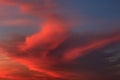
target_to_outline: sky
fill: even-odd
[[[120,78],[120,48],[120,9],[119,11],[120,5],[120,0],[0,0],[0,80],[119,80]]]

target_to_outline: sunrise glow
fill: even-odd
[[[120,10],[119,12],[120,5],[120,1],[112,0],[55,0],[0,0],[0,80],[120,80],[120,68],[119,63],[120,49]]]

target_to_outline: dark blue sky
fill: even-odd
[[[68,0],[60,0],[62,1],[58,2],[60,5],[61,9],[63,9],[63,14],[65,14],[65,16],[70,15],[68,16],[72,16],[71,19],[75,20],[77,16],[79,18],[77,19],[81,21],[80,22],[78,21],[76,26],[78,26],[81,28],[77,28],[77,31],[88,32],[86,31],[90,32],[93,31],[91,32],[105,31],[105,32],[110,30],[113,29],[120,28],[120,10],[120,1],[118,0]],[[37,17],[35,17],[25,14],[19,12],[19,8],[16,6],[7,5],[3,5],[1,4],[2,9],[0,9],[4,16],[0,15],[2,16],[0,20],[0,34],[13,33],[17,32],[17,28],[15,29],[14,27],[19,27],[18,30],[19,34],[21,31],[25,31],[23,33],[25,33],[26,28],[30,26],[36,26],[37,28],[37,21],[38,21]],[[6,24],[13,20],[13,21],[20,20],[18,19],[22,19],[29,22],[29,23],[24,23],[20,21],[17,22],[21,23],[17,25],[15,24]],[[33,31],[37,29],[29,28],[28,32],[27,30],[27,35],[30,31],[31,34],[31,30]],[[35,22],[32,25],[30,22],[31,21]],[[8,28],[6,27],[12,27],[10,28],[6,29]],[[23,27],[26,27],[24,30]]]

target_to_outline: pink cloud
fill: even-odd
[[[26,37],[19,37],[19,39],[12,40],[7,43],[3,43],[3,44],[2,48],[6,51],[8,56],[12,59],[29,68],[29,70],[37,71],[37,72],[45,74],[54,78],[55,79],[57,78],[79,80],[79,79],[84,80],[92,79],[90,80],[92,80],[96,78],[96,76],[94,72],[91,72],[87,71],[83,72],[71,71],[71,66],[68,66],[68,68],[60,67],[60,65],[63,66],[67,66],[68,64],[73,65],[75,64],[71,63],[71,61],[73,61],[78,58],[81,57],[87,53],[106,46],[113,42],[120,41],[120,34],[111,35],[111,37],[108,37],[108,35],[104,35],[107,37],[102,37],[96,40],[93,39],[86,41],[81,42],[80,40],[85,40],[79,35],[75,37],[72,32],[71,32],[73,28],[70,28],[71,25],[69,23],[64,17],[56,12],[55,13],[56,7],[57,5],[52,1],[54,0],[0,0],[5,4],[10,4],[19,6],[22,12],[26,12],[32,15],[37,16],[41,19],[43,20],[43,24],[40,25],[41,29],[37,32],[36,33]],[[20,20],[16,21],[15,20],[15,24],[24,23],[24,21]],[[11,21],[12,22],[7,22],[10,24],[14,24],[14,20],[13,22]],[[75,38],[77,37],[76,43],[75,44],[74,38]],[[21,79],[21,77],[17,77],[20,79]],[[85,38],[88,39],[88,38],[89,37]]]

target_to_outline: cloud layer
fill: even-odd
[[[39,73],[45,74],[45,77],[48,77],[49,80],[54,80],[52,79],[59,80],[96,80],[107,79],[102,76],[104,75],[98,75],[93,71],[86,70],[82,70],[78,67],[76,66],[80,66],[79,61],[82,57],[89,54],[93,51],[99,50],[100,49],[114,42],[119,41],[120,41],[120,33],[115,31],[112,32],[115,34],[111,34],[113,33],[102,35],[104,34],[98,35],[97,36],[97,37],[90,34],[89,35],[85,34],[80,35],[79,33],[72,33],[71,23],[68,22],[66,18],[58,13],[56,9],[58,5],[56,4],[54,0],[0,0],[1,3],[6,4],[12,5],[16,5],[20,8],[22,12],[28,13],[35,16],[38,16],[43,22],[40,26],[40,27],[39,31],[29,36],[25,36],[25,37],[18,36],[11,40],[7,40],[9,41],[5,43],[2,43],[2,48],[11,59],[16,61],[28,68],[30,71],[34,71]],[[35,80],[39,79],[40,74],[33,74],[34,72],[32,72],[33,77],[33,79],[29,78],[22,79],[22,80]],[[14,80],[16,80],[21,79],[22,76]],[[7,77],[13,79],[12,75],[11,77]],[[9,71],[12,72],[16,72],[14,71]],[[14,76],[16,76],[15,73]]]

